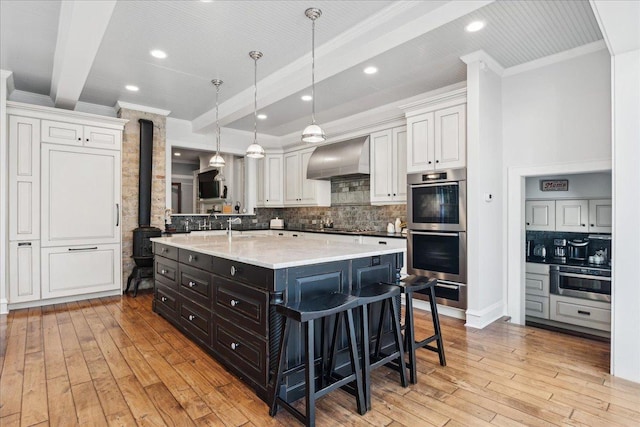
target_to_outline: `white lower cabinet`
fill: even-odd
[[[549,289],[550,282],[549,269],[549,265],[534,263],[526,263],[525,286],[525,312],[526,316],[539,317],[537,318],[549,319],[550,314],[549,309]]]
[[[41,248],[42,277],[42,298],[51,298],[115,290],[119,290],[121,286],[121,253],[119,244],[107,244],[103,245]]]
[[[611,305],[607,302],[594,301],[557,295],[551,295],[550,300],[550,316],[551,320],[562,322],[584,327],[606,331],[611,331]]]
[[[38,300],[41,298],[40,275],[40,241],[11,241],[9,245],[9,301],[12,303],[18,303]]]

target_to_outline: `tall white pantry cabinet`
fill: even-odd
[[[18,103],[7,102],[9,132],[9,308],[52,303],[121,292],[121,160],[122,131],[126,120]]]

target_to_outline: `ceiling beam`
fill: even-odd
[[[493,2],[493,0],[469,1],[434,1],[428,2],[398,1],[324,44],[316,47],[316,84],[340,73],[370,58],[374,57]],[[311,49],[309,36],[309,53],[258,82],[259,89],[258,104],[263,108],[309,87],[311,82]],[[251,87],[219,105],[220,124],[224,126],[253,112],[253,88]],[[211,109],[192,121],[193,132],[204,132],[213,129],[215,122],[215,109]],[[316,32],[322,31],[322,19],[316,23]]]
[[[71,0],[72,1],[62,1],[58,26],[58,32],[55,51],[50,95],[56,107],[73,110],[80,97],[95,58],[116,4],[116,0],[91,1]]]

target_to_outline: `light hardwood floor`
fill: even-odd
[[[0,426],[35,425],[66,426],[83,425],[268,426],[297,425],[296,421],[282,409],[275,418],[269,417],[267,406],[245,385],[151,310],[151,294],[139,294],[137,298],[114,297],[15,311],[0,318]],[[447,367],[438,366],[437,354],[419,349],[419,383],[402,389],[395,373],[383,367],[373,372],[373,409],[363,416],[357,415],[353,397],[341,391],[331,393],[319,400],[317,426],[351,425],[404,426],[559,425],[640,426],[640,385],[609,376],[609,344],[499,321],[482,330],[466,329],[462,321],[441,316],[447,361]],[[431,327],[428,313],[417,312],[418,332],[428,332]]]

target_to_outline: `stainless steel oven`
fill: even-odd
[[[407,269],[408,273],[419,276],[433,277],[445,281],[461,283],[466,283],[466,232],[438,232],[410,230],[407,237],[408,264]]]
[[[575,266],[550,265],[550,293],[555,294],[591,300],[611,302],[611,271],[606,269],[590,268]]]
[[[407,175],[408,191],[407,218],[409,230],[466,231],[466,169],[452,169],[436,172],[415,173]]]

